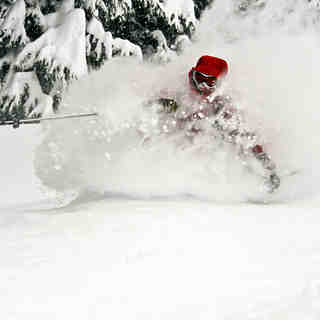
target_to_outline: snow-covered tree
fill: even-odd
[[[7,115],[12,114],[17,115],[27,102],[28,98],[28,90],[27,86],[14,83],[16,78],[13,71],[13,64],[15,57],[18,53],[29,41],[24,28],[24,20],[26,9],[24,0],[18,0],[16,1],[5,2],[1,4],[0,37],[0,83],[1,87],[0,102],[0,118],[4,119]],[[14,84],[8,87],[5,85],[8,83]],[[32,105],[28,105],[31,109]]]
[[[106,59],[110,59],[112,56],[112,36],[110,32],[105,32],[101,23],[96,17],[92,16],[87,25],[86,46],[86,52],[87,62],[90,67],[94,69],[97,69],[101,67]]]
[[[109,10],[105,12],[98,11],[103,22],[105,29],[110,30],[114,36],[126,39],[140,46],[143,52],[150,54],[150,48],[154,49],[153,54],[157,52],[158,43],[153,35],[154,31],[159,30],[163,33],[169,46],[173,44],[178,35],[186,34],[190,37],[197,23],[195,16],[194,0],[177,1],[159,0],[134,0],[130,1],[115,1],[121,3],[120,10]]]
[[[214,0],[194,0],[195,10],[195,17],[198,19],[200,19],[204,10],[210,7]]]
[[[2,0],[0,4],[0,116],[1,120],[36,116],[56,110],[61,102],[64,90],[71,81],[78,78],[92,70],[99,69],[105,61],[115,56],[135,56],[139,59],[149,57],[151,61],[166,62],[173,58],[188,44],[203,10],[211,4],[214,0],[68,0]]]
[[[0,102],[1,106],[0,116],[0,120],[13,119],[20,119],[29,116],[33,117],[45,113],[50,113],[53,102],[51,97],[43,93],[40,86],[35,73],[31,71],[32,72],[18,72],[13,75],[12,82],[2,93]]]
[[[47,15],[47,24],[48,30],[44,33],[36,40],[27,44],[17,57],[15,64],[16,70],[21,71],[26,71],[33,69],[37,75],[44,93],[48,94],[55,90],[61,90],[67,85],[69,81],[87,73],[85,50],[85,30],[86,24],[84,12],[80,9],[72,9],[69,11],[64,11],[61,9],[56,13]]]
[[[46,28],[46,24],[44,16],[42,11],[41,10],[39,1],[33,0],[26,0],[26,12],[24,24],[26,32],[30,40],[33,41],[35,40],[39,37],[45,32]]]
[[[25,8],[25,4],[24,0],[18,0],[7,5],[5,1],[5,3],[1,5],[2,13],[0,23],[0,57],[2,57],[11,51],[16,51],[27,43],[29,39],[28,39],[24,28]]]

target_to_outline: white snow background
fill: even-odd
[[[241,20],[232,13],[231,0],[222,5],[216,4],[204,19],[199,29],[197,44],[177,60],[168,65],[155,68],[132,59],[115,59],[107,63],[104,69],[77,82],[70,89],[63,112],[98,110],[99,120],[68,120],[46,124],[40,127],[0,128],[4,143],[1,157],[0,222],[0,319],[211,319],[316,320],[320,318],[320,267],[319,198],[318,85],[320,76],[319,45],[307,12],[301,9],[288,13],[281,0],[267,9],[258,19],[252,14]],[[143,145],[137,131],[137,125],[152,127],[155,115],[141,105],[152,93],[167,86],[181,88],[186,82],[186,74],[201,54],[211,54],[226,58],[230,64],[230,72],[223,89],[233,96],[237,105],[242,108],[253,128],[258,128],[265,139],[267,147],[283,173],[300,170],[296,176],[284,178],[281,190],[265,204],[249,204],[247,198],[260,199],[259,182],[243,169],[234,159],[232,148],[219,148],[202,137],[194,148],[177,136],[166,138],[153,135],[150,143]]]

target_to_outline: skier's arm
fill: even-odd
[[[155,95],[148,99],[145,104],[149,106],[152,105],[156,104],[160,106],[162,108],[158,111],[168,113],[172,113],[176,112],[179,107],[179,105],[177,101],[177,96],[176,98],[177,93],[171,90],[167,89],[163,89]]]

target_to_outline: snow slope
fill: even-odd
[[[35,150],[41,143],[43,133],[40,128],[24,127],[17,130],[2,127],[1,136],[11,143],[10,152],[2,154],[0,224],[0,299],[1,303],[0,314],[1,319],[107,319],[164,319],[260,319],[267,320],[298,319],[318,320],[320,315],[320,273],[319,194],[277,204],[220,203],[182,196],[168,195],[160,199],[154,198],[145,200],[119,194],[92,194],[84,195],[65,207],[64,201],[70,201],[69,194],[43,193],[38,179],[33,172],[33,157]]]
[[[39,319],[157,319],[318,320],[320,315],[320,235],[318,231],[320,196],[319,192],[318,89],[320,65],[318,61],[319,45],[311,30],[300,27],[300,20],[293,16],[295,28],[276,34],[254,28],[257,18],[236,21],[226,5],[217,12],[232,30],[222,29],[214,11],[209,13],[200,30],[198,45],[167,68],[155,68],[130,59],[112,61],[100,72],[80,81],[71,89],[63,111],[99,110],[99,120],[68,120],[37,127],[0,128],[6,151],[1,154],[0,177],[0,319]],[[282,169],[300,169],[299,175],[285,179],[280,191],[265,204],[247,203],[248,195],[253,196],[258,184],[234,159],[233,151],[227,148],[220,150],[204,139],[198,141],[200,147],[192,148],[179,137],[170,140],[154,137],[155,142],[147,147],[141,146],[136,125],[138,119],[143,119],[143,125],[152,126],[153,116],[140,106],[155,86],[159,89],[169,85],[178,87],[185,84],[185,73],[202,53],[216,54],[230,59],[232,71],[223,89],[229,91],[248,117],[248,121],[262,134],[272,155]],[[264,13],[266,21],[282,8],[280,1]],[[239,42],[229,42],[231,35],[244,38]],[[249,30],[262,31],[259,35],[246,36]]]
[[[1,192],[1,199],[11,200],[16,203],[7,206],[1,205],[0,214],[1,255],[0,266],[0,315],[2,319],[122,319],[126,318],[141,319],[265,319],[269,320],[288,319],[320,319],[320,236],[318,229],[320,218],[318,213],[319,199],[311,199],[307,202],[265,205],[241,204],[221,204],[193,199],[170,199],[136,200],[118,196],[95,197],[91,196],[74,201],[70,206],[59,208],[53,197],[40,201],[36,182],[30,173],[33,165],[27,155],[31,144],[13,139],[20,147],[12,151],[22,159],[19,168],[12,162],[12,169],[17,171],[17,175],[6,178],[2,171],[3,182],[9,182],[6,193]],[[36,138],[30,130],[24,128],[18,131],[25,136]]]

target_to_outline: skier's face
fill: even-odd
[[[217,78],[213,76],[207,75],[194,70],[192,76],[193,83],[194,83],[196,87],[201,93],[210,94],[214,92],[217,86]]]

